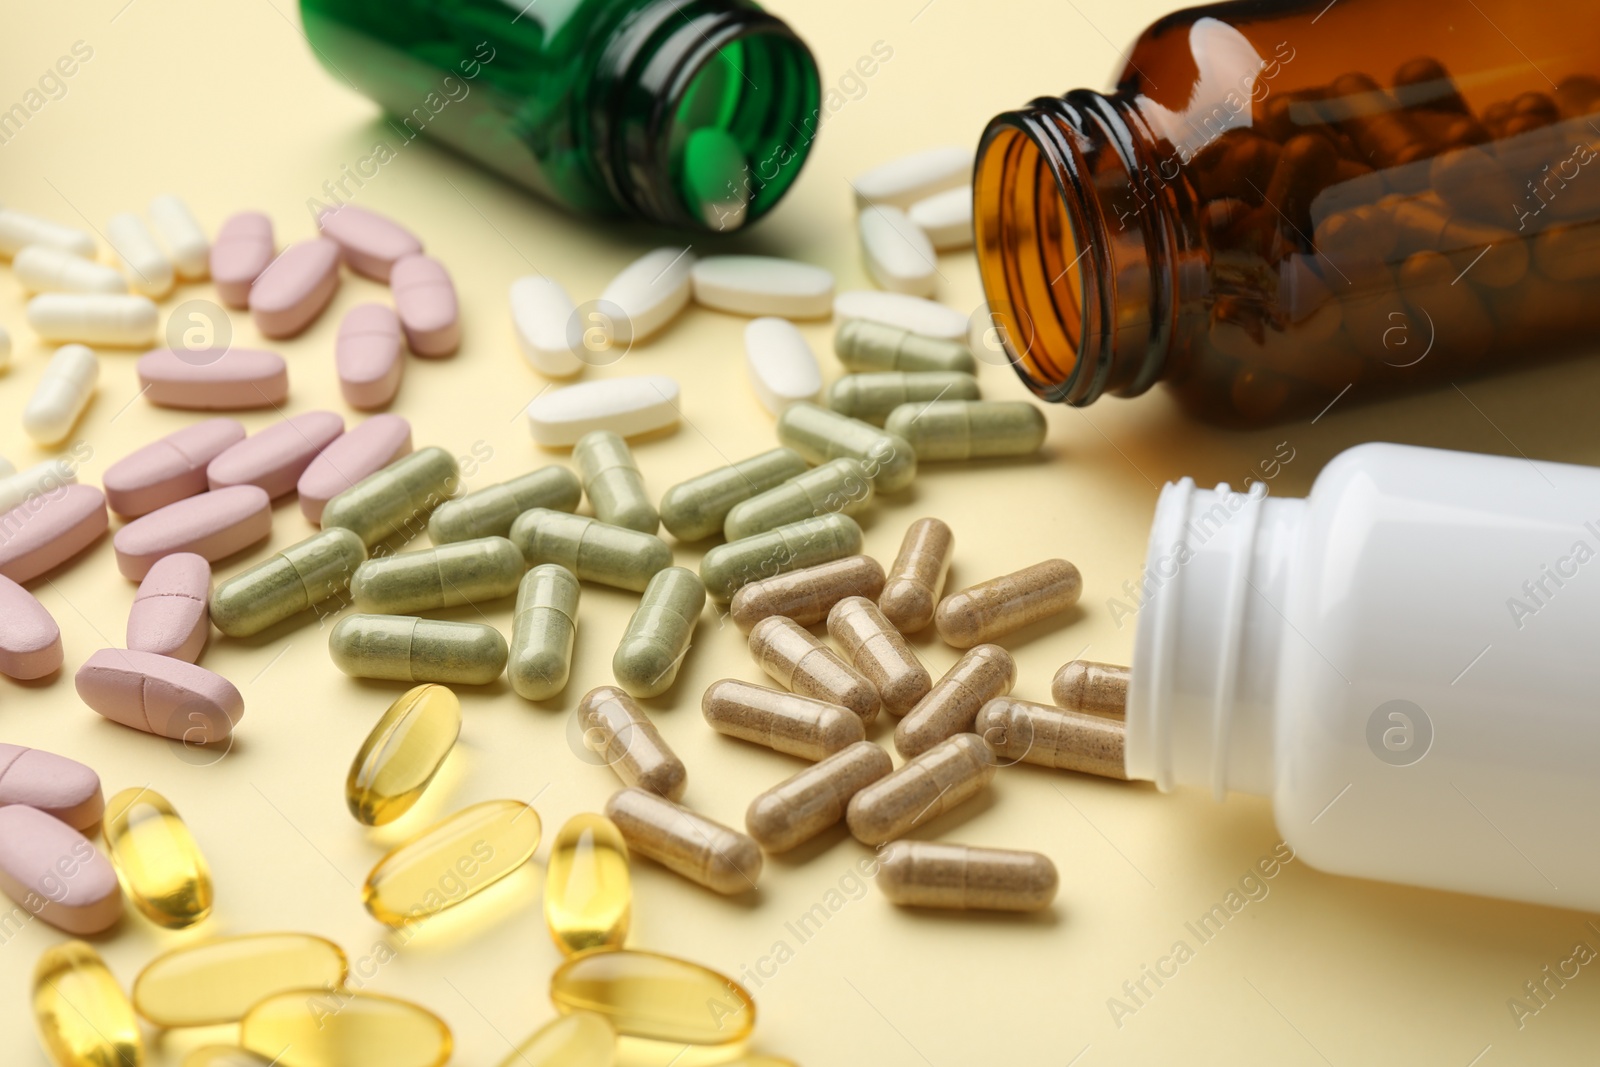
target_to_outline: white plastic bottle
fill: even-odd
[[[1152,528],[1127,706],[1126,764],[1130,777],[1152,780],[1162,789],[1191,785],[1271,796],[1278,828],[1300,858],[1324,871],[1592,911],[1600,906],[1600,468],[1373,443],[1349,450],[1328,463],[1305,500],[1199,489],[1188,479],[1163,489]]]

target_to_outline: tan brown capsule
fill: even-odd
[[[903,715],[929,692],[931,685],[931,678],[901,633],[892,625],[873,601],[856,595],[840,601],[830,611],[827,624],[828,632],[857,670],[867,678],[878,692],[884,708],[896,715]]]
[[[980,711],[974,727],[998,759],[1031,764],[1126,780],[1124,753],[1126,725],[1122,720],[1052,707],[1010,697],[991,699]]]
[[[888,776],[864,788],[848,803],[847,822],[852,834],[864,843],[875,845],[899,838],[916,827],[948,811],[984,790],[995,776],[996,763],[981,737],[966,732],[948,739],[903,765]]]
[[[619,829],[630,850],[651,859],[686,878],[723,895],[731,895],[755,888],[763,863],[761,850],[752,838],[653,793],[637,788],[626,788],[611,796],[604,813]]]
[[[783,616],[769,616],[750,631],[749,648],[759,667],[790,691],[851,709],[865,724],[874,720],[881,706],[879,694],[870,681],[799,624]]]
[[[1010,692],[1015,683],[1017,670],[1013,656],[997,645],[979,645],[968,651],[901,720],[894,733],[895,749],[905,758],[913,758],[954,734],[971,732],[978,712],[987,701]]]
[[[892,903],[903,906],[1014,911],[1035,911],[1048,907],[1056,895],[1059,878],[1053,862],[1041,853],[921,841],[896,841],[884,851],[876,880],[881,891]]]
[[[809,760],[820,760],[865,738],[865,729],[860,717],[848,708],[807,697],[725,678],[706,689],[702,702],[702,711],[707,722],[718,732]]]
[[[840,600],[850,596],[877,597],[884,587],[884,572],[876,560],[866,556],[856,555],[807,568],[773,576],[743,586],[733,597],[729,609],[731,617],[741,630],[748,632],[762,619],[775,615],[790,618],[802,626],[811,626],[826,619],[829,610]]]
[[[600,686],[586,694],[576,709],[586,745],[603,756],[605,761],[626,785],[635,786],[674,800],[682,796],[687,782],[686,768],[636,702],[624,691],[614,686]]]
[[[878,604],[886,618],[904,634],[921,631],[933,620],[953,554],[955,537],[948,525],[936,518],[922,518],[911,524],[906,533],[899,552],[888,573]]]
[[[1083,589],[1079,570],[1067,560],[1051,559],[970,587],[945,597],[938,606],[935,616],[937,630],[946,643],[958,648],[968,648],[979,643],[991,641],[1052,615],[1065,611],[1076,603]]]
[[[746,827],[750,835],[768,852],[786,851],[818,835],[843,819],[850,799],[863,788],[888,775],[892,769],[892,759],[880,746],[862,740],[797,773],[755,798],[746,812]]]
[[[1052,684],[1052,696],[1056,704],[1063,709],[1119,718],[1124,716],[1130,673],[1127,667],[1084,660],[1073,660],[1062,666],[1055,675]]]

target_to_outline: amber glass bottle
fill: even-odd
[[[1047,399],[1084,406],[1103,394],[1133,396],[1164,380],[1187,410],[1208,421],[1248,427],[1314,415],[1338,398],[1368,399],[1595,347],[1600,323],[1600,22],[1590,4],[1569,0],[1534,6],[1512,0],[1349,0],[1278,3],[1252,0],[1191,9],[1161,19],[1140,36],[1112,93],[1077,90],[996,117],[983,135],[975,176],[975,232],[983,285],[1014,364],[1031,389]]]

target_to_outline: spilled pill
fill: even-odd
[[[750,837],[684,807],[667,798],[640,788],[626,788],[614,794],[606,804],[605,814],[616,825],[633,853],[649,858],[689,880],[724,895],[739,894],[756,887],[763,864],[760,848]],[[711,1027],[715,1044],[734,1039],[725,1031],[730,1021],[724,1016]],[[619,952],[584,955],[563,965],[564,970],[581,960],[595,958],[599,955],[623,955]],[[553,991],[562,974],[559,969],[553,981]],[[725,986],[718,995],[727,995]],[[674,1039],[681,1032],[673,1030]]]
[[[96,244],[93,236],[89,233],[14,209],[0,209],[0,257],[10,258],[29,245],[45,245],[61,249],[92,260],[96,254]]]
[[[317,216],[320,233],[338,244],[344,264],[356,273],[381,282],[389,282],[394,264],[403,257],[421,252],[423,246],[419,239],[393,219],[350,203],[344,203],[335,208],[326,209]]]
[[[300,475],[295,485],[300,509],[308,521],[318,525],[329,501],[353,485],[412,452],[411,424],[400,415],[382,414],[372,417],[333,440],[320,450]]]
[[[552,844],[545,885],[544,905],[547,926],[558,948],[567,956],[597,948],[618,949],[624,946],[631,919],[631,884],[626,843],[617,827],[606,816],[581,812],[571,817],[562,827]],[[607,1024],[606,1054],[609,1058],[613,1036]],[[575,1067],[595,1067],[579,1061]],[[552,1067],[559,1067],[560,1061],[553,1061]]]
[[[526,511],[541,508],[570,513],[575,511],[581,499],[582,487],[576,475],[565,467],[550,465],[503,483],[489,486],[441,504],[431,515],[428,522],[429,537],[437,544],[489,536],[507,536],[517,518]]]
[[[51,1062],[60,1067],[140,1067],[145,1061],[144,1045],[136,1017],[118,982],[92,947],[82,941],[72,941],[46,948],[34,967],[31,995],[36,1032]]]
[[[859,207],[866,208],[876,205],[889,205],[905,208],[929,196],[970,182],[974,163],[974,153],[970,147],[944,146],[921,151],[891,160],[859,174],[850,181]]]
[[[91,934],[110,928],[123,915],[123,895],[112,865],[79,830],[39,810],[14,803],[0,808],[0,890],[32,915],[71,934]]]
[[[884,587],[884,571],[871,557],[856,555],[752,582],[740,588],[730,601],[729,614],[740,629],[749,632],[763,619],[774,616],[784,616],[804,628],[825,620],[834,604],[849,596],[876,597]]]
[[[258,330],[267,338],[289,338],[301,333],[317,319],[336,293],[340,283],[339,267],[340,249],[336,243],[323,237],[288,245],[259,275],[250,286],[248,304]]]
[[[390,851],[371,870],[362,889],[362,901],[373,918],[389,926],[403,926],[464,902],[511,874],[531,858],[541,840],[541,818],[531,806],[517,800],[494,800],[472,805],[436,823]]]
[[[577,1011],[552,1020],[523,1041],[501,1062],[500,1067],[607,1067],[614,1062],[617,1040],[616,1031],[605,1018],[590,1011]]]
[[[968,375],[975,374],[976,362],[965,342],[930,337],[867,319],[847,319],[835,330],[834,351],[845,366],[854,371],[952,372]]]
[[[726,602],[744,585],[779,574],[810,567],[859,553],[863,539],[861,528],[852,517],[840,514],[829,514],[803,520],[709,549],[701,560],[700,573],[709,594],[720,602]]]
[[[114,649],[101,649],[90,656],[76,672],[74,683],[79,696],[90,708],[113,722],[189,744],[205,744],[226,739],[245,711],[242,695],[227,679],[196,665],[154,653]]]
[[[734,506],[729,512],[724,525],[725,538],[731,542],[812,517],[834,513],[854,515],[871,503],[875,494],[872,482],[862,464],[854,458],[839,458],[824,463],[777,486]]]
[[[70,342],[113,347],[141,347],[156,339],[159,314],[156,305],[146,296],[128,294],[55,292],[38,294],[28,301],[26,314],[29,325],[43,342]]]
[[[925,233],[935,249],[941,252],[969,247],[973,242],[972,191],[970,185],[962,185],[928,196],[913,203],[906,211],[910,221]]]
[[[234,486],[251,485],[262,488],[272,500],[293,491],[303,473],[317,456],[344,433],[344,419],[336,413],[328,411],[310,411],[284,419],[229,447],[208,464],[206,471],[209,488],[214,491]]]
[[[439,261],[423,254],[406,255],[394,263],[389,278],[397,315],[411,351],[418,356],[433,358],[449,356],[459,348],[461,341],[461,327],[457,294],[449,273]]]
[[[864,740],[855,743],[798,772],[755,798],[746,812],[746,827],[750,835],[768,852],[784,852],[816,836],[844,819],[850,799],[862,789],[888,775],[892,769],[892,759],[879,745]]]
[[[94,487],[69,484],[52,491],[28,498],[0,516],[0,575],[22,584],[74,558],[97,540],[108,529],[109,521],[102,492]]]
[[[344,594],[357,567],[366,559],[366,547],[355,532],[332,526],[221,582],[211,596],[209,610],[212,623],[223,633],[235,637],[247,637],[337,596],[344,606]]]
[[[84,258],[62,249],[46,245],[29,245],[18,252],[13,262],[13,272],[19,284],[29,293],[63,292],[125,294],[129,291],[126,281],[114,268]]]
[[[0,807],[19,805],[38,810],[78,830],[86,830],[102,820],[104,805],[100,779],[93,769],[77,761],[46,751],[0,742]]]
[[[1052,681],[1052,699],[1063,709],[1113,717],[1125,716],[1127,692],[1132,672],[1126,667],[1085,660],[1072,660],[1060,667]]]
[[[239,1022],[255,1003],[284,991],[340,988],[348,977],[349,967],[345,954],[335,943],[311,934],[286,932],[246,934],[210,939],[173,948],[151,959],[135,978],[132,989],[133,1006],[140,1016],[157,1027],[176,1028],[223,1025]]]
[[[973,727],[983,738],[996,758],[1124,780],[1128,777],[1125,766],[1125,723],[1119,719],[1047,706],[1011,697],[999,697],[984,704]]]
[[[930,691],[931,679],[906,640],[883,615],[876,603],[864,597],[849,597],[840,601],[830,610],[827,622],[828,632],[846,658],[872,683],[881,697],[884,709],[896,715],[904,715]]]
[[[906,634],[918,632],[932,622],[941,597],[954,549],[953,531],[941,520],[929,517],[915,520],[907,530],[896,558],[890,568],[877,601],[881,611],[897,629]]]
[[[253,1005],[240,1023],[239,1044],[279,1067],[442,1067],[450,1061],[453,1037],[444,1021],[425,1008],[408,1001],[372,993],[337,990],[337,1011],[327,1009],[325,1002],[301,989],[273,995]]]
[[[119,572],[129,579],[140,581],[159,558],[176,552],[193,552],[213,562],[232,555],[266,539],[271,534],[271,501],[266,491],[254,485],[238,485],[186,498],[129,522],[115,533],[112,540]]]
[[[175,276],[174,266],[144,223],[137,215],[130,213],[119,213],[108,219],[105,235],[128,277],[131,287],[135,292],[157,299],[164,297],[173,287]]]
[[[409,811],[419,800],[456,744],[461,724],[460,701],[447,686],[426,683],[407,691],[394,701],[365,738],[350,767],[346,778],[345,796],[348,809],[358,822],[370,826],[386,825]]]
[[[605,1017],[617,1032],[627,1036],[687,1045],[722,1045],[747,1039],[754,1027],[757,1007],[747,991],[732,979],[702,966],[661,954],[625,949],[612,952],[586,953],[566,960],[551,977],[551,998],[559,1011],[569,1015],[578,1011],[593,1011]]]
[[[331,499],[324,507],[321,518],[323,528],[342,527],[354,531],[369,548],[395,535],[409,538],[422,530],[433,510],[455,494],[459,485],[459,467],[455,458],[442,448],[431,446],[407,455],[363,479]]]
[[[884,850],[875,881],[888,900],[897,905],[965,910],[1036,911],[1049,906],[1055,895],[1059,881],[1055,865],[1041,853],[922,841],[895,841]]]
[[[367,303],[351,308],[341,319],[335,345],[335,365],[342,397],[353,407],[364,410],[380,408],[391,402],[398,391],[404,373],[403,335],[398,317],[391,308],[383,304]]]
[[[0,674],[20,681],[45,677],[60,668],[64,656],[59,627],[48,611],[32,594],[11,579],[0,576]]]
[[[827,318],[832,312],[834,281],[832,273],[823,268],[775,257],[726,255],[706,257],[696,262],[691,272],[694,300],[701,305],[718,310],[747,316],[774,316],[790,319]]]
[[[528,565],[516,545],[504,537],[490,537],[446,544],[435,548],[371,558],[360,564],[350,582],[350,590],[357,610],[370,613],[400,615],[480,603],[511,595],[517,588]]]
[[[107,800],[103,830],[111,860],[130,899],[147,919],[167,929],[184,929],[206,918],[214,904],[214,890],[208,864],[187,827],[168,800],[153,789],[143,786],[126,789]]]
[[[846,817],[851,833],[865,844],[876,845],[902,837],[911,830],[951,810],[986,789],[995,775],[996,765],[983,740],[972,733],[955,735],[912,759],[887,776],[865,787],[850,800]]]
[[[620,686],[636,699],[657,696],[671,688],[678,674],[706,599],[705,588],[696,572],[680,567],[669,567],[655,573],[643,592],[639,606],[631,618],[613,658],[613,674]]]
[[[978,645],[967,652],[900,721],[894,732],[895,749],[906,759],[913,758],[955,734],[973,732],[978,713],[989,700],[1009,693],[1016,680],[1017,669],[1013,656],[996,645]]]
[[[900,293],[877,290],[854,290],[838,294],[834,304],[834,316],[841,322],[856,319],[879,323],[926,337],[949,341],[964,340],[970,331],[968,318],[955,310],[933,301]]]
[[[687,248],[665,247],[648,252],[628,265],[607,284],[599,299],[615,305],[623,313],[620,320],[609,324],[612,341],[622,344],[644,340],[658,332],[674,319],[689,303],[691,295],[690,271],[697,259]]]
[[[509,297],[514,331],[523,355],[535,371],[550,377],[562,378],[574,376],[584,368],[581,338],[573,339],[576,306],[564,288],[552,279],[541,275],[529,275],[512,282]]]
[[[163,556],[152,565],[139,586],[130,609],[126,627],[126,645],[129,649],[167,656],[194,663],[203,649],[210,630],[209,609],[211,566],[203,556],[185,552]]]
[[[812,462],[818,464],[844,456],[859,461],[878,492],[892,493],[908,487],[917,473],[917,458],[909,443],[902,438],[872,425],[802,401],[788,407],[779,419],[777,429],[779,440]]]
[[[602,686],[591,690],[580,701],[576,713],[586,747],[600,755],[623,783],[675,801],[682,796],[687,782],[686,768],[638,704],[623,690],[610,686]]]
[[[998,401],[939,399],[923,403],[909,403],[895,409],[886,419],[885,428],[910,442],[920,460],[950,460],[1027,455],[1038,451],[1046,436],[1046,421],[1041,408],[1024,401]]]
[[[204,231],[184,201],[175,195],[163,194],[152,199],[148,208],[150,219],[179,278],[188,281],[205,280],[209,274],[210,243]]]
[[[977,379],[970,374],[957,371],[881,371],[847,374],[836,381],[829,390],[827,406],[838,413],[879,425],[900,405],[944,399],[978,399],[980,394]]]
[[[210,253],[210,272],[219,297],[226,306],[242,310],[248,306],[251,286],[276,256],[276,248],[273,227],[269,217],[261,213],[247,211],[230,216],[219,229]]]
[[[184,427],[133,452],[109,466],[102,477],[107,503],[114,512],[125,517],[138,517],[171,503],[206,491],[208,487],[206,472],[210,462],[229,448],[245,439],[246,430],[233,418],[216,417]]]
[[[865,738],[862,716],[842,706],[794,693],[787,693],[726,678],[709,686],[702,698],[702,715],[715,731],[808,760],[817,761]]]
[[[616,433],[606,430],[595,430],[578,439],[573,449],[573,458],[582,477],[583,490],[601,522],[655,535],[659,526],[659,516],[645,488],[642,475],[625,441]]]
[[[0,514],[7,512],[28,500],[56,494],[66,485],[76,483],[76,470],[71,460],[65,457],[44,461],[24,470],[0,478]]]
[[[513,690],[526,699],[544,701],[564,690],[569,678],[575,637],[580,589],[577,578],[566,568],[556,564],[541,564],[531,568],[524,576],[519,586],[509,650],[508,673]]]
[[[990,642],[1033,623],[1068,610],[1078,601],[1083,586],[1079,570],[1067,560],[1053,559],[978,584],[944,597],[936,610],[934,622],[939,633],[946,643],[958,648],[968,648],[981,642]]]
[[[662,525],[679,541],[695,541],[722,531],[726,515],[735,505],[806,471],[806,461],[792,449],[777,448],[724,467],[720,467],[673,486],[662,497],[659,508]]]
[[[874,720],[881,706],[881,698],[869,680],[796,621],[780,616],[768,616],[751,629],[748,642],[752,656],[764,672],[790,691],[852,710],[865,724]]]
[[[937,288],[937,255],[931,241],[898,207],[882,205],[862,208],[858,221],[858,232],[869,276],[883,289],[923,297],[931,297]]]
[[[155,349],[138,358],[137,371],[142,396],[153,405],[192,410],[245,410],[280,406],[288,397],[287,365],[281,356],[269,351],[234,347],[226,349],[186,350]]]
[[[543,393],[527,405],[526,412],[535,443],[547,448],[570,447],[587,433],[596,430],[610,430],[626,438],[640,435],[675,425],[679,419],[679,385],[673,378],[658,375],[614,378],[585,382]]]
[[[748,323],[744,332],[745,363],[748,376],[759,400],[770,413],[777,415],[788,405],[797,401],[816,401],[821,393],[821,372],[815,355],[799,330],[787,319],[763,316]]]
[[[496,681],[505,668],[508,653],[504,638],[491,625],[423,619],[412,616],[355,614],[342,619],[329,634],[329,651],[336,666],[349,676],[393,681],[483,685]]]
[[[58,349],[47,364],[22,413],[23,428],[34,441],[42,445],[57,444],[66,438],[90,402],[100,376],[100,363],[92,350],[81,344],[69,344]]]
[[[672,564],[672,553],[666,544],[654,535],[603,523],[591,518],[536,507],[524,513],[512,524],[510,539],[521,551],[529,564],[557,563],[572,571],[579,579],[642,592],[653,576]]]

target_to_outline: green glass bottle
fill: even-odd
[[[811,52],[789,27],[748,0],[300,0],[305,32],[320,61],[333,75],[379,103],[389,114],[390,133],[349,179],[369,178],[423,133],[562,205],[590,214],[631,217],[684,229],[732,231],[764,215],[794,182],[821,121],[819,76]]]

